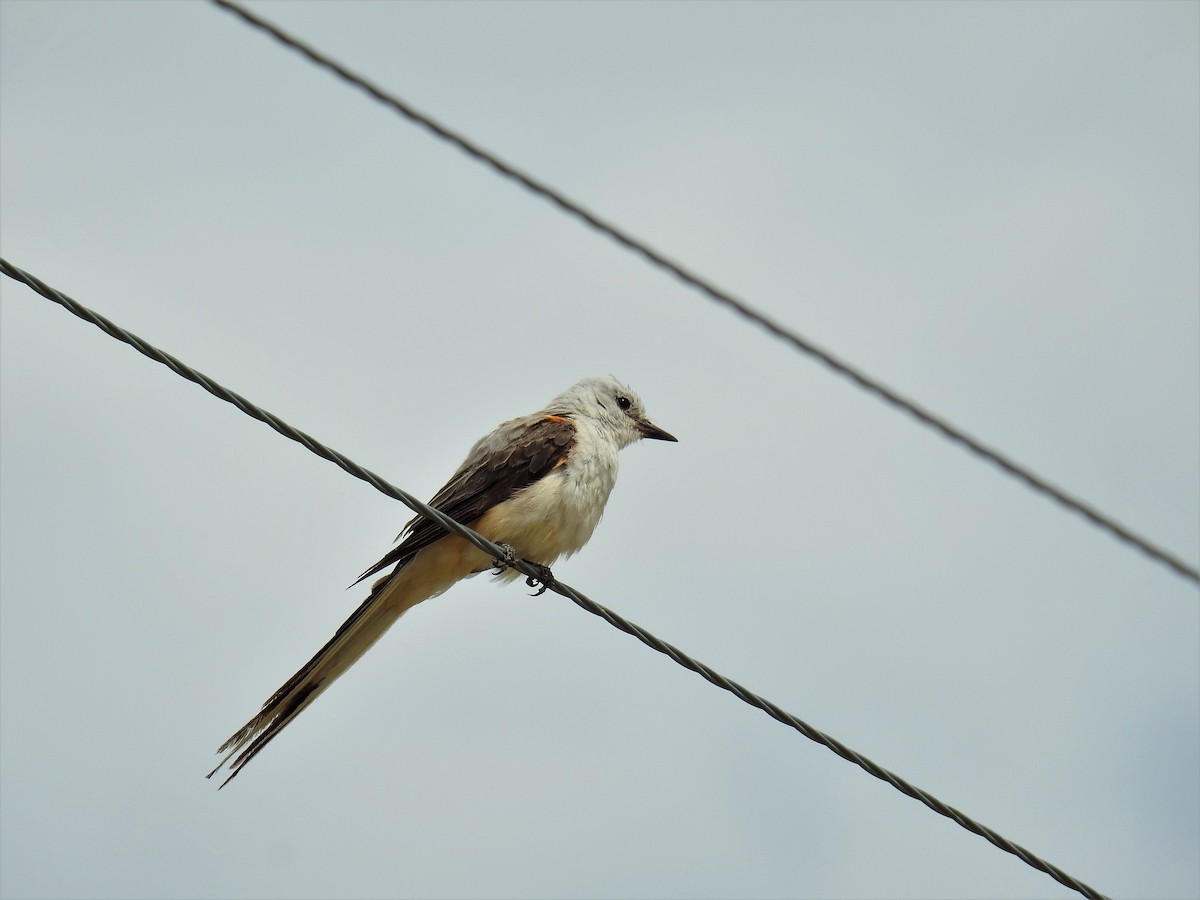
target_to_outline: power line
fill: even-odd
[[[921,789],[769,701],[728,678],[563,583],[554,580],[546,586],[691,671],[812,740],[977,835],[1092,900],[1108,900],[1105,895]],[[432,519],[497,560],[507,557],[504,549],[323,444],[175,358],[0,257],[0,271],[142,353],[280,433],[422,515]],[[526,575],[537,580],[545,575],[540,569],[520,559],[511,565]]]
[[[1044,495],[1188,580],[1200,584],[1200,570],[1061,488],[890,387],[701,277],[543,182],[512,165],[269,22],[230,0],[211,1],[278,40],[438,137],[578,219],[750,321],[875,396],[995,466],[1037,492]]]

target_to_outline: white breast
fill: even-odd
[[[522,558],[548,566],[561,556],[573,554],[587,543],[600,520],[617,476],[618,456],[616,444],[603,433],[595,430],[589,423],[581,422],[575,444],[567,461],[546,476],[490,510],[477,524],[477,531],[494,540],[510,544]]]

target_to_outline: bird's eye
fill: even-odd
[[[629,410],[632,405],[630,399],[624,396],[617,396],[616,401],[620,409],[624,411]]]

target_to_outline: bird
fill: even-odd
[[[450,479],[428,504],[503,547],[509,560],[494,560],[473,545],[420,514],[407,523],[390,551],[361,574],[354,584],[384,572],[372,585],[367,597],[314,656],[264,702],[262,709],[217,749],[222,758],[207,778],[228,767],[223,788],[311,703],[371,648],[405,611],[443,593],[460,580],[492,569],[498,580],[509,581],[521,574],[507,564],[519,558],[533,564],[542,575],[528,584],[552,585],[551,564],[582,549],[598,526],[618,473],[618,451],[641,439],[677,442],[677,438],[651,422],[637,393],[612,376],[585,378],[558,395],[543,410],[503,422],[476,442]]]

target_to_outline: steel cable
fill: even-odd
[[[769,701],[724,676],[562,582],[553,581],[545,586],[707,680],[845,759],[1010,854],[1092,900],[1107,900],[1105,895],[921,789]],[[498,560],[505,556],[504,549],[361,466],[194,369],[0,257],[0,271],[133,348],[283,435],[422,515],[432,519]],[[540,569],[520,559],[511,565],[534,580],[543,575]]]
[[[539,180],[508,163],[414,107],[231,0],[212,0],[216,5],[236,15],[250,25],[261,30],[425,129],[568,213],[755,324],[865,390],[1022,482],[1026,487],[1044,495],[1188,580],[1200,584],[1200,570],[1056,485],[856,367],[717,286]]]

